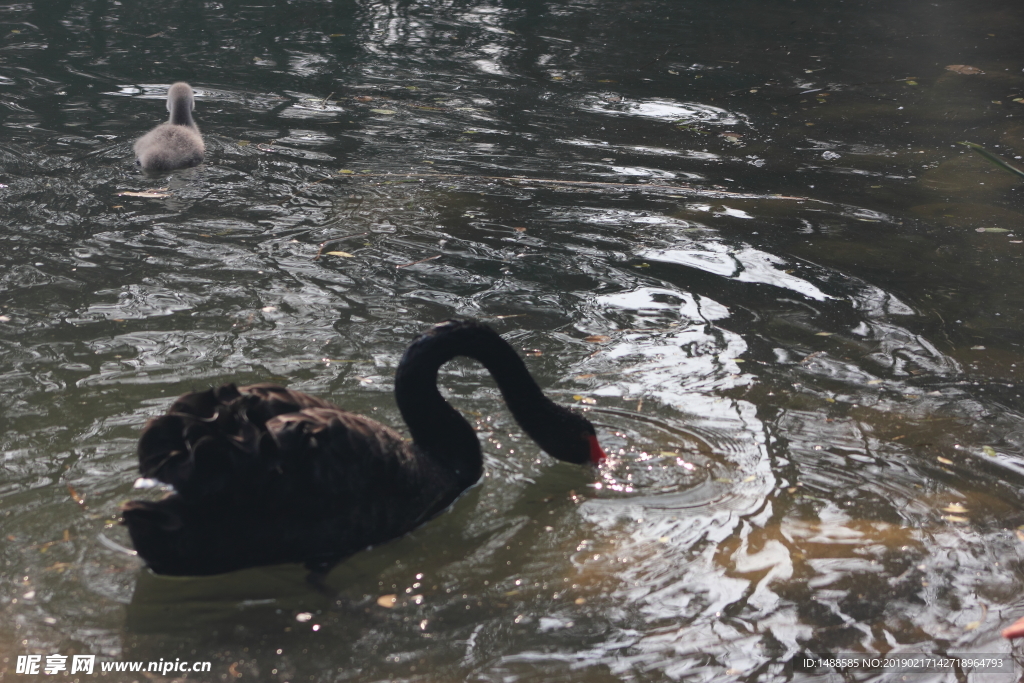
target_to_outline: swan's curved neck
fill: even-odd
[[[494,378],[510,410],[518,423],[536,440],[530,427],[556,407],[542,392],[527,370],[521,358],[497,333],[485,326],[472,323],[449,322],[438,326],[414,342],[404,355],[396,373],[395,388],[396,401],[417,447],[434,460],[447,467],[467,486],[477,481],[482,473],[483,460],[479,442],[474,429],[441,395],[437,386],[438,369],[446,362],[457,356],[466,356],[480,361]]]

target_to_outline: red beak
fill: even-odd
[[[598,466],[605,461],[607,457],[597,440],[596,436],[587,436],[590,446],[590,455],[591,463]]]

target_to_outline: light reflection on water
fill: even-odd
[[[810,680],[784,668],[800,650],[1008,652],[997,630],[1022,613],[1023,437],[1018,381],[1022,291],[1018,237],[1024,226],[1017,179],[953,144],[966,136],[1009,158],[1024,149],[1014,98],[1021,94],[1018,7],[997,1],[929,8],[741,4],[731,13],[683,3],[472,2],[171,7],[73,4],[0,8],[6,33],[0,59],[0,474],[1,557],[0,656],[84,652],[119,660],[188,657],[260,680]],[[445,390],[477,422],[487,457],[487,478],[442,516],[402,539],[353,557],[331,573],[332,598],[310,588],[298,567],[261,568],[200,580],[152,576],[112,545],[128,543],[115,511],[133,492],[137,430],[181,392],[223,381],[280,381],[400,426],[390,391],[394,368],[410,338],[433,322],[455,315],[486,318],[527,355],[529,367],[558,400],[589,410],[613,459],[598,473],[552,462],[518,432],[481,368],[456,362],[441,373]],[[190,80],[210,158],[200,167],[164,175],[142,175],[131,165],[131,141],[166,115],[161,105],[169,81]],[[941,67],[966,61],[986,70],[966,77]],[[885,26],[921,26],[928,34],[891,34]]]

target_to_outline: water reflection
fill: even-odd
[[[678,103],[667,100],[653,99],[638,101],[629,101],[619,95],[609,94],[587,99],[581,106],[582,110],[610,114],[620,114],[661,120],[679,124],[691,122],[696,122],[719,125],[737,125],[745,122],[743,117],[714,106],[698,103]]]

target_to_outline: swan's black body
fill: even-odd
[[[171,86],[168,93],[167,108],[170,115],[169,121],[159,125],[140,138],[134,146],[138,164],[145,170],[154,171],[163,171],[194,166],[202,162],[205,154],[205,147],[198,128],[193,119],[194,95],[192,88],[187,83],[179,82]]]
[[[414,440],[410,442],[386,426],[313,397],[272,385],[226,386],[180,397],[166,414],[149,422],[139,443],[140,472],[174,486],[176,492],[157,502],[132,501],[123,507],[123,517],[138,553],[156,573],[183,575],[214,574],[252,566],[302,561],[311,569],[323,569],[357,551],[401,536],[446,508],[482,475],[482,456],[475,430],[439,393],[436,382],[439,366],[458,355],[480,360],[495,379],[516,421],[544,450],[558,459],[583,464],[604,458],[589,420],[546,399],[515,351],[490,328],[472,321],[447,321],[420,336],[407,350],[396,373],[395,396]]]

